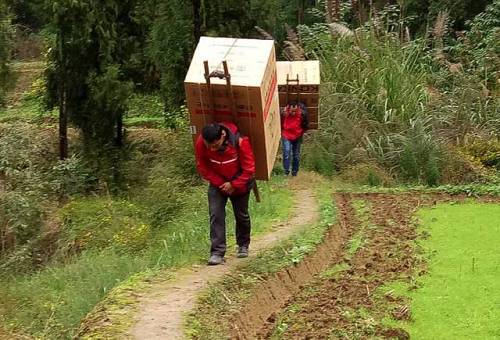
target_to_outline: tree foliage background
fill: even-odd
[[[396,16],[393,22],[404,20],[412,37],[430,34],[432,24],[441,12],[446,14],[448,34],[455,38],[453,31],[470,28],[466,41],[449,49],[449,55],[457,60],[467,57],[487,71],[492,51],[491,43],[497,36],[498,16],[495,7],[475,18],[486,6],[499,3],[491,0],[353,0],[349,1],[309,0],[251,0],[242,2],[234,0],[137,0],[118,1],[114,0],[57,0],[8,0],[0,5],[0,100],[4,95],[10,79],[8,69],[12,29],[11,18],[14,24],[36,31],[43,30],[45,35],[53,36],[47,75],[48,103],[63,109],[64,116],[81,129],[86,141],[99,145],[121,142],[121,118],[127,110],[127,99],[132,91],[158,92],[162,99],[165,112],[178,110],[184,101],[183,80],[200,35],[260,38],[255,25],[270,33],[277,41],[278,55],[285,55],[283,41],[290,38],[287,26],[300,28],[305,25],[313,29],[326,22],[325,7],[329,4],[341,12],[337,14],[340,21],[349,27],[355,27],[379,13]],[[495,74],[490,72],[489,81],[495,81]],[[487,50],[480,41],[489,41]]]

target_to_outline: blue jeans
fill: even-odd
[[[300,158],[300,149],[302,142],[302,136],[296,140],[292,141],[286,139],[282,137],[283,164],[285,175],[290,175],[290,159],[292,159],[292,176],[296,176],[298,172],[299,168]]]

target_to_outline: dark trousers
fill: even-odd
[[[226,251],[226,227],[225,216],[226,218],[225,208],[228,198],[229,198],[232,204],[234,214],[236,223],[236,239],[238,246],[244,246],[248,247],[250,240],[251,223],[248,211],[248,207],[250,192],[243,195],[229,197],[222,194],[217,187],[210,185],[208,191],[210,222],[211,254],[215,254],[224,256]]]

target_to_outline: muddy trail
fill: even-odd
[[[381,321],[385,317],[402,320],[411,318],[408,301],[389,292],[385,294],[378,293],[377,288],[394,281],[402,280],[412,285],[418,276],[425,274],[425,265],[415,246],[415,239],[426,236],[417,232],[413,215],[418,209],[441,202],[462,201],[466,197],[441,194],[423,194],[408,193],[404,194],[335,194],[338,218],[338,223],[328,231],[324,241],[314,254],[308,256],[298,265],[282,271],[255,287],[254,293],[245,306],[230,322],[232,331],[231,338],[244,339],[286,339],[389,338],[408,339],[409,335],[402,329],[383,326]],[[500,201],[495,198],[480,198],[481,201]]]
[[[246,263],[256,256],[258,252],[271,247],[279,241],[289,237],[306,226],[316,222],[319,217],[319,209],[317,201],[311,189],[306,185],[305,174],[302,174],[290,180],[289,184],[293,190],[295,198],[295,204],[291,218],[287,221],[273,227],[272,231],[252,241],[250,249],[250,255],[248,259],[237,259],[229,252],[226,257],[226,261],[223,265],[215,266],[197,266],[179,273],[175,280],[154,289],[155,295],[141,298],[140,305],[140,311],[135,324],[127,336],[136,339],[178,339],[183,338],[183,324],[186,313],[193,309],[197,297],[201,291],[207,287],[210,283],[218,280],[231,271]]]

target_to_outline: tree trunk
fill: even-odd
[[[336,22],[339,22],[340,20],[340,14],[341,16],[340,9],[340,0],[335,0],[335,18]]]
[[[67,71],[65,66],[64,49],[64,35],[62,31],[60,34],[60,44],[59,65],[62,69],[60,81],[59,86],[59,156],[60,160],[66,159],[68,155],[67,123],[68,122],[67,103],[67,92],[65,80],[66,80],[66,73]]]
[[[118,148],[119,147],[123,146],[123,115],[124,114],[120,113],[117,118],[116,135],[115,144]]]
[[[300,1],[299,3],[298,10],[298,25],[301,25],[304,21],[305,4],[304,1]]]
[[[200,38],[201,34],[201,17],[200,13],[201,7],[201,0],[192,0],[193,12],[193,31],[195,42],[195,44],[197,44]]]
[[[358,25],[361,25],[361,19],[359,7],[359,0],[353,0],[351,1],[352,5],[352,9],[355,17],[358,21]]]
[[[62,81],[60,85],[59,104],[59,156],[61,160],[67,159],[68,153],[68,149],[67,128],[67,124],[68,118],[66,104],[66,91],[64,81]]]

